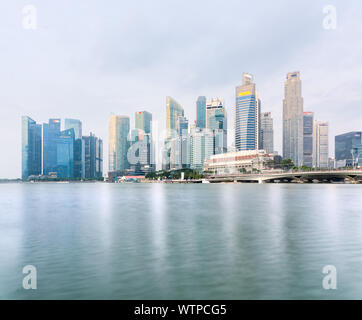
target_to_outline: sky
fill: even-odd
[[[104,140],[104,172],[108,171],[108,121],[111,113],[130,116],[133,129],[135,111],[148,110],[162,130],[165,126],[166,96],[172,96],[184,107],[186,116],[192,124],[196,117],[196,100],[199,95],[224,99],[228,115],[229,145],[233,137],[234,120],[235,86],[240,85],[243,71],[253,74],[262,105],[262,111],[271,111],[274,119],[275,149],[282,154],[282,104],[286,73],[300,70],[305,111],[314,111],[316,120],[328,122],[330,127],[330,155],[334,156],[334,135],[362,129],[362,2],[358,0],[345,1],[337,0],[257,0],[251,1],[237,0],[190,0],[76,1],[65,0],[21,1],[0,1],[0,178],[17,178],[21,176],[21,116],[26,114],[41,124],[51,118],[75,118],[83,121],[83,135],[92,132]],[[326,19],[330,16],[322,10],[331,4],[336,10],[335,29]],[[32,30],[34,19],[27,24],[29,13],[25,8],[28,4],[36,9],[36,27]]]

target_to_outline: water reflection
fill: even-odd
[[[362,244],[361,185],[258,185],[236,184],[197,185],[131,184],[66,184],[46,183],[0,185],[0,298],[47,299],[109,298],[120,299],[200,299],[359,298],[362,291]],[[339,276],[339,289],[333,292],[322,290],[322,267],[328,264],[336,265]],[[22,289],[22,268],[29,263],[38,268],[38,291],[26,291]]]

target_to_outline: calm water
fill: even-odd
[[[314,299],[343,298],[362,299],[362,185],[214,184],[190,185],[138,184],[44,184],[0,184],[0,299],[7,299],[200,299]],[[22,286],[22,267],[30,264],[36,266],[38,275],[38,290],[24,290]],[[337,267],[338,290],[326,290],[322,289],[323,267],[331,264]]]

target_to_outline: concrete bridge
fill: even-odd
[[[310,171],[302,172],[298,171],[292,172],[268,172],[260,173],[218,175],[210,176],[207,180],[211,183],[231,182],[268,183],[338,183],[346,182],[353,183],[362,183],[362,170],[334,170],[332,171]]]

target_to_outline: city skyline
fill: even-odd
[[[107,125],[110,112],[129,115],[132,124],[135,110],[146,110],[152,113],[160,128],[164,128],[164,101],[166,93],[175,98],[185,109],[185,116],[192,122],[195,118],[195,102],[198,96],[221,97],[225,100],[229,123],[233,123],[234,88],[239,82],[243,71],[252,73],[262,100],[262,110],[272,112],[275,132],[275,149],[282,155],[280,127],[282,118],[283,80],[287,72],[298,70],[302,72],[304,109],[313,111],[317,120],[329,121],[331,157],[334,151],[334,135],[360,130],[361,117],[358,112],[362,101],[359,57],[362,52],[362,47],[354,40],[362,23],[352,13],[361,9],[361,4],[346,4],[337,7],[338,23],[336,30],[323,29],[323,3],[306,2],[289,9],[285,1],[277,1],[256,19],[241,21],[236,20],[238,9],[244,7],[242,3],[219,4],[218,17],[221,12],[230,18],[230,23],[212,25],[209,30],[202,27],[202,22],[212,14],[216,3],[208,2],[204,13],[195,18],[185,15],[198,32],[189,32],[177,24],[170,28],[173,35],[172,47],[166,44],[159,49],[150,42],[142,43],[143,36],[136,30],[142,30],[157,18],[146,13],[150,5],[145,3],[140,13],[134,4],[127,4],[127,15],[133,17],[132,24],[127,20],[121,23],[114,14],[109,17],[109,25],[104,22],[109,10],[93,3],[87,10],[80,5],[74,5],[75,15],[70,17],[65,28],[62,9],[66,2],[54,6],[60,10],[52,9],[47,3],[39,3],[38,29],[33,31],[21,29],[21,4],[3,4],[1,24],[9,33],[2,43],[11,36],[12,44],[3,54],[1,82],[2,90],[0,115],[3,123],[0,129],[0,146],[8,150],[7,157],[0,162],[0,178],[18,178],[21,171],[20,119],[21,115],[27,115],[41,123],[52,117],[82,119],[85,132],[93,131],[105,140],[104,163],[108,163],[108,134]],[[146,32],[147,38],[163,42],[169,35],[162,33],[163,25],[154,24]],[[247,39],[230,47],[231,41],[229,34],[239,33],[249,29],[258,41]],[[113,41],[106,42],[109,32],[130,44],[130,51],[125,51]],[[273,25],[273,43],[268,40],[270,31],[264,26],[275,21],[284,21]],[[151,5],[171,13],[172,9],[157,1]],[[180,3],[176,5],[179,12],[188,12],[189,6]],[[87,11],[82,24],[78,24],[81,10]],[[258,55],[250,55],[245,47],[257,49]],[[345,57],[346,46],[354,53]],[[203,3],[194,4],[195,10],[200,9]],[[74,40],[80,37],[84,38],[81,44]],[[206,56],[203,47],[211,48]],[[286,31],[285,24],[293,27]],[[233,141],[233,137],[228,136],[228,141]],[[170,15],[165,23],[174,17]],[[125,34],[125,26],[130,32]],[[140,86],[144,91],[140,95]]]

